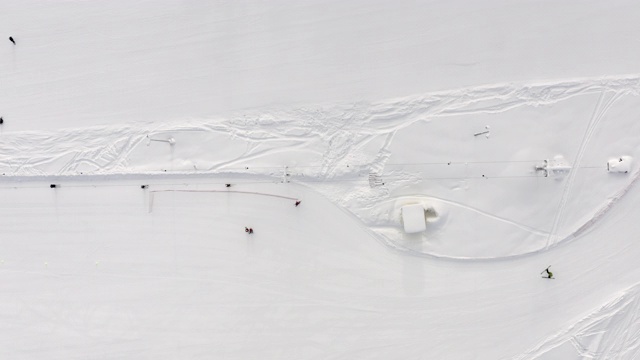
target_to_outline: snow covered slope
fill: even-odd
[[[640,16],[634,1],[603,2],[599,1],[418,1],[247,1],[59,1],[25,0],[0,2],[0,34],[16,38],[16,47],[7,40],[0,46],[0,113],[6,117],[8,130],[37,130],[134,121],[178,121],[190,117],[207,117],[254,107],[376,100],[427,92],[514,81],[519,82],[637,73],[637,60],[640,56],[640,41],[636,35]]]
[[[636,359],[640,246],[636,244],[640,170],[634,161],[628,173],[607,173],[607,160],[624,156],[640,159],[640,72],[638,68],[640,11],[634,2],[377,2],[146,2],[18,1],[0,3],[0,29],[18,42],[0,45],[0,190],[0,358],[23,359],[123,358],[412,359]],[[404,234],[399,209],[409,203],[426,207],[426,232]],[[539,272],[551,264],[556,280],[542,279]]]

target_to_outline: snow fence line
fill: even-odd
[[[149,191],[149,206],[148,213],[151,213],[152,211],[153,202],[155,193],[168,192],[193,192],[216,193],[235,193],[256,195],[263,196],[267,196],[296,201],[300,199],[281,195],[267,193],[257,192],[240,191],[232,190],[183,190],[169,189],[167,190],[155,190]]]

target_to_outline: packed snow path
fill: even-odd
[[[384,243],[400,251],[433,256],[463,259],[488,259],[521,255],[543,250],[588,229],[633,185],[638,176],[638,170],[625,177],[608,174],[604,165],[609,158],[623,154],[640,157],[639,149],[632,130],[637,127],[632,110],[639,102],[640,78],[635,76],[523,85],[506,84],[456,90],[373,103],[360,103],[326,107],[309,107],[263,113],[241,113],[229,118],[184,120],[179,123],[133,124],[71,129],[54,132],[5,132],[0,138],[0,170],[7,181],[50,176],[72,176],[193,175],[236,176],[241,182],[297,182],[309,186],[357,216]],[[434,207],[439,217],[420,240],[401,234],[399,223],[399,204],[403,202],[424,202]],[[545,178],[534,170],[537,164],[558,154],[564,154],[572,168],[564,178]],[[515,208],[496,199],[511,198],[526,202],[528,206]],[[575,190],[587,184],[601,184],[587,192]],[[488,129],[486,136],[474,137],[476,129]],[[507,134],[507,129],[520,126],[524,131]],[[621,137],[618,128],[625,128],[628,135]]]

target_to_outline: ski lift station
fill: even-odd
[[[571,169],[567,162],[562,155],[558,155],[551,159],[545,159],[542,164],[536,165],[535,170],[543,172],[545,177],[552,177],[561,178],[565,176]]]
[[[425,208],[420,204],[412,204],[410,205],[406,205],[401,208],[402,218],[405,233],[416,233],[421,232],[426,230],[426,225]]]
[[[631,168],[632,158],[629,156],[623,156],[618,158],[607,161],[607,171],[614,173],[628,173]]]

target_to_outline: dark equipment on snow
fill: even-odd
[[[55,184],[50,184],[50,188],[55,188],[58,186]]]
[[[16,44],[16,43],[14,39],[10,36],[9,39],[15,46]]]
[[[226,186],[227,188],[231,187],[231,184],[225,184],[225,188]]]
[[[141,189],[144,189],[148,188],[148,185],[141,185]]]

